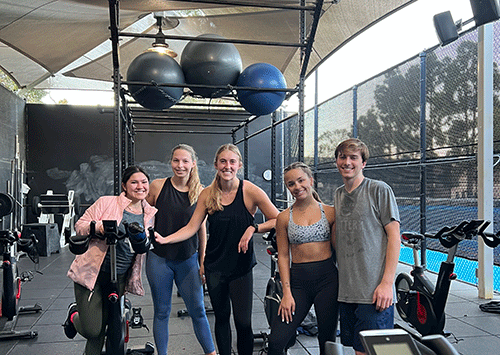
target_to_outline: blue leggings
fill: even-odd
[[[150,250],[147,255],[146,268],[146,272],[151,290],[154,308],[154,313],[153,332],[158,355],[166,355],[169,334],[168,329],[169,318],[171,310],[173,284],[174,280],[180,294],[184,301],[192,321],[195,334],[205,354],[209,354],[215,350],[208,321],[206,316],[202,284],[199,274],[198,253],[196,253],[186,260],[182,261],[170,261],[157,255]]]

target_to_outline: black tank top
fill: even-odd
[[[243,196],[243,180],[240,181],[234,201],[229,206],[224,206],[223,210],[208,215],[209,229],[209,236],[206,249],[205,263],[205,269],[211,271],[218,272],[226,276],[237,277],[244,275],[250,271],[256,264],[256,262],[253,245],[253,237],[249,242],[247,253],[238,253],[238,244],[246,229],[254,223],[254,218],[247,209],[244,203]]]
[[[187,192],[181,192],[174,188],[171,182],[171,178],[167,178],[160,193],[157,198],[155,206],[158,210],[155,216],[155,230],[164,237],[173,233],[186,225],[189,221],[195,209],[196,203],[191,206]],[[158,244],[154,239],[153,242],[154,247],[153,252],[159,256],[171,260],[181,261],[189,258],[198,250],[198,237],[196,233],[195,235],[184,241],[177,243],[165,245]]]

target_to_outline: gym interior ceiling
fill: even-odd
[[[190,38],[205,33],[212,33],[234,40],[242,58],[243,68],[256,62],[266,62],[274,65],[284,73],[289,88],[296,86],[302,73],[307,77],[317,66],[351,39],[377,22],[416,0],[340,0],[320,1],[298,0],[236,0],[202,1],[128,0],[5,0],[0,3],[0,67],[22,88],[28,89],[73,88],[91,88],[102,82],[113,82],[113,65],[110,42],[110,1],[117,1],[119,10],[119,31],[138,31],[146,36],[157,33],[153,12],[164,11],[167,23],[162,30],[171,49],[180,54]],[[152,37],[120,37],[119,62],[121,73],[125,73],[130,62],[139,54],[151,46]],[[312,36],[315,10],[318,12],[317,28]],[[308,59],[306,68],[301,67],[306,51]],[[77,78],[89,80],[64,80],[64,78]]]

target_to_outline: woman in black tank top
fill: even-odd
[[[218,149],[214,161],[216,175],[211,185],[204,189],[200,195],[193,215],[188,224],[177,232],[164,237],[156,232],[156,241],[160,244],[175,243],[189,238],[199,228],[208,214],[209,226],[209,236],[207,244],[205,262],[205,273],[207,285],[215,317],[215,334],[219,355],[231,355],[231,334],[230,323],[231,305],[237,332],[237,350],[239,355],[251,355],[253,351],[253,333],[251,325],[253,284],[252,268],[256,265],[252,237],[255,232],[264,233],[274,228],[278,211],[263,190],[250,182],[241,180],[237,176],[238,171],[242,166],[241,154],[235,145],[225,144]],[[265,216],[266,222],[256,225],[253,217],[258,207]]]
[[[154,248],[147,253],[146,272],[151,289],[154,308],[154,315],[153,332],[158,355],[166,355],[168,344],[168,325],[172,302],[173,283],[175,283],[187,307],[198,340],[205,354],[215,355],[215,348],[205,310],[204,301],[204,295],[201,275],[204,275],[203,264],[206,242],[206,232],[205,223],[202,223],[199,230],[194,232],[188,239],[178,243],[165,245],[153,241]],[[155,229],[159,234],[167,235],[175,232],[188,223],[196,207],[196,202],[202,189],[199,179],[196,162],[196,153],[190,145],[180,144],[172,149],[170,161],[174,177],[154,180],[151,184],[148,201],[158,209],[155,221]]]

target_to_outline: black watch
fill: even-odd
[[[252,225],[252,226],[255,230],[254,233],[258,233],[259,232],[259,228],[258,224],[254,222]]]

